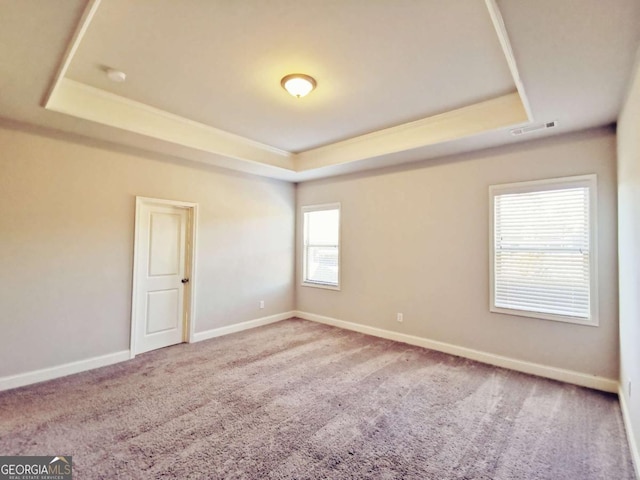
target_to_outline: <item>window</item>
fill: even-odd
[[[303,285],[334,289],[339,289],[340,265],[339,233],[340,229],[340,204],[326,204],[328,205],[308,206],[302,208],[303,218]]]
[[[491,311],[554,320],[597,326],[596,237],[596,175],[581,176],[494,186],[490,186],[491,210]]]

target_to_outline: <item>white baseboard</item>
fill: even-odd
[[[354,323],[301,311],[291,311],[223,327],[195,333],[193,342],[200,341],[282,321],[295,316],[300,318],[383,338],[418,346],[518,371],[617,394],[619,385],[615,380],[547,366],[515,359],[415,336]],[[110,354],[16,375],[0,377],[0,391],[53,379],[121,362],[130,359],[129,349]],[[624,397],[620,394],[622,411],[629,419],[624,406]],[[638,458],[638,448],[634,446],[634,459]],[[630,439],[635,440],[631,434]]]
[[[129,350],[117,352],[61,365],[10,376],[0,377],[0,391],[7,390],[94,369],[128,360],[134,357]],[[279,314],[252,320],[237,324],[195,333],[193,337],[194,342],[229,334],[281,321],[296,316],[294,311]]]
[[[636,477],[640,479],[640,454],[639,445],[637,444],[632,425],[630,415],[622,387],[623,386],[619,386],[618,394],[625,428],[627,435],[628,442],[635,470]]]
[[[209,339],[258,327],[274,323],[294,317],[297,312],[291,311],[247,321],[240,323],[199,332],[193,333],[193,342],[197,342]]]
[[[10,376],[0,377],[0,391],[11,389],[73,374],[121,362],[130,359],[130,354],[129,350],[122,351],[78,361],[68,363],[61,365]]]
[[[484,363],[530,374],[613,393],[618,393],[618,381],[606,378],[529,362],[498,355],[429,339],[350,322],[305,312],[297,311],[295,315],[300,318],[383,338],[426,348],[478,361]]]

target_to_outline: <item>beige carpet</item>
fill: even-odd
[[[142,479],[165,478],[258,479],[634,479],[617,397],[501,369],[426,350],[300,320],[288,321],[192,345],[180,345],[145,354],[129,362],[0,394],[0,455],[73,455],[74,479]]]

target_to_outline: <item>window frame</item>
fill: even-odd
[[[317,288],[337,291],[341,291],[341,242],[342,244],[341,232],[342,214],[340,201],[332,203],[301,206],[301,210],[302,226],[301,224],[302,238],[302,279],[301,286]],[[337,251],[338,261],[337,284],[332,284],[307,280],[307,257],[308,247],[313,245],[307,245],[306,239],[307,235],[306,229],[305,214],[312,212],[325,211],[327,210],[338,210],[338,238]]]
[[[598,296],[598,247],[597,178],[596,174],[583,175],[545,179],[494,185],[489,186],[489,243],[490,257],[489,261],[490,279],[490,312],[582,325],[599,327]],[[495,306],[495,283],[496,279],[495,268],[495,197],[499,195],[559,190],[579,187],[588,187],[589,200],[589,319],[583,319],[563,315],[500,307]]]

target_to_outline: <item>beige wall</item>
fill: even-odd
[[[293,310],[293,252],[295,187],[291,184],[200,166],[105,149],[10,129],[0,129],[0,360],[1,377],[129,349],[135,195],[199,202],[199,236],[198,240],[196,332]],[[258,309],[260,299],[266,301],[265,310]]]
[[[613,379],[618,377],[618,343],[616,235],[615,134],[609,129],[601,129],[408,166],[299,184],[297,194],[298,211],[301,206],[341,201],[342,229],[342,291],[333,291],[300,286],[301,270],[299,251],[297,266],[297,310],[449,343],[500,355]],[[489,312],[489,185],[590,173],[598,174],[599,242],[599,293],[600,327],[592,327],[499,314]],[[396,323],[396,311],[404,314],[404,323]],[[297,244],[301,242],[299,218]]]
[[[109,149],[6,128],[0,131],[0,281],[4,288],[0,290],[0,378],[128,349],[129,341],[134,211],[135,195],[199,202],[200,210],[196,326],[198,332],[295,309],[386,329],[538,363],[611,378],[618,376],[618,359],[615,180],[615,136],[611,130],[603,129],[396,168],[301,184],[297,189],[290,184],[152,156]],[[599,273],[600,327],[596,328],[488,313],[488,186],[492,184],[597,172],[599,191]],[[293,234],[296,195],[298,206],[342,201],[342,292],[293,286],[294,249]],[[395,322],[396,311],[404,313],[404,324]],[[257,303],[264,298],[267,308],[260,310]]]
[[[618,123],[618,173],[619,243],[620,327],[620,383],[629,414],[636,446],[640,446],[640,67],[636,72],[632,87]],[[629,381],[633,384],[630,395],[629,388]],[[640,470],[640,465],[635,466]]]

